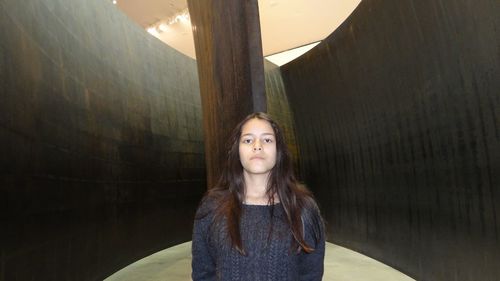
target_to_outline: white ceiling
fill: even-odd
[[[261,32],[264,56],[275,54],[322,40],[334,31],[351,13],[362,0],[258,0],[261,25]],[[157,27],[162,22],[169,21],[179,14],[187,10],[187,0],[117,0],[117,6],[133,20],[146,29],[150,27]],[[195,58],[195,51],[190,21],[179,21],[171,24],[162,31],[157,28],[152,34],[164,42],[190,57]]]

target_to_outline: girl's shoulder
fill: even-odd
[[[306,188],[307,192],[303,193],[300,199],[301,211],[301,216],[304,222],[306,223],[321,224],[323,220],[321,214],[320,209],[315,199],[312,194]]]
[[[224,199],[227,195],[225,191],[217,190],[210,190],[205,193],[205,194],[201,200],[197,210],[196,217],[197,219],[202,218],[214,213],[224,200]]]
[[[321,215],[320,210],[314,198],[310,197],[308,198],[304,198],[304,203],[301,211],[302,215],[305,219],[314,219],[321,218]]]
[[[294,191],[301,207],[304,212],[319,212],[319,208],[317,203],[312,193],[304,184],[298,183],[294,189]]]

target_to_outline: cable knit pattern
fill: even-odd
[[[200,219],[196,219],[194,225],[192,248],[192,277],[194,281],[207,280],[256,281],[268,281],[281,280],[285,281],[304,280],[321,280],[323,272],[324,249],[325,245],[324,234],[317,244],[312,234],[312,227],[320,227],[323,234],[323,228],[318,210],[307,210],[304,216],[304,228],[306,232],[305,238],[308,245],[315,247],[315,251],[309,254],[302,251],[298,254],[291,249],[292,237],[282,206],[278,204],[274,206],[274,215],[270,216],[273,206],[249,205],[242,205],[242,214],[240,226],[243,246],[247,254],[243,256],[231,247],[229,238],[224,224],[216,226],[213,222],[213,214],[210,210],[210,202],[201,205],[197,213],[204,212],[208,214]],[[273,222],[272,233],[270,234],[271,221]]]

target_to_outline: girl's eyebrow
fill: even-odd
[[[250,133],[245,133],[247,134],[242,134],[241,137],[246,136],[254,136],[254,134]],[[261,137],[263,135],[269,135],[274,136],[274,133],[264,133],[262,135],[261,133]]]

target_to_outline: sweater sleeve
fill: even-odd
[[[318,209],[306,211],[303,217],[304,225],[305,241],[310,247],[314,247],[314,251],[310,253],[301,252],[299,258],[299,280],[304,281],[321,281],[323,276],[324,268],[325,242],[324,225]],[[316,237],[315,233],[317,233],[319,237]]]
[[[205,281],[216,280],[216,270],[215,261],[209,243],[209,229],[210,227],[212,214],[208,213],[206,204],[202,204],[199,208],[196,215],[194,223],[192,239],[192,281]],[[202,217],[200,213],[205,213]]]

